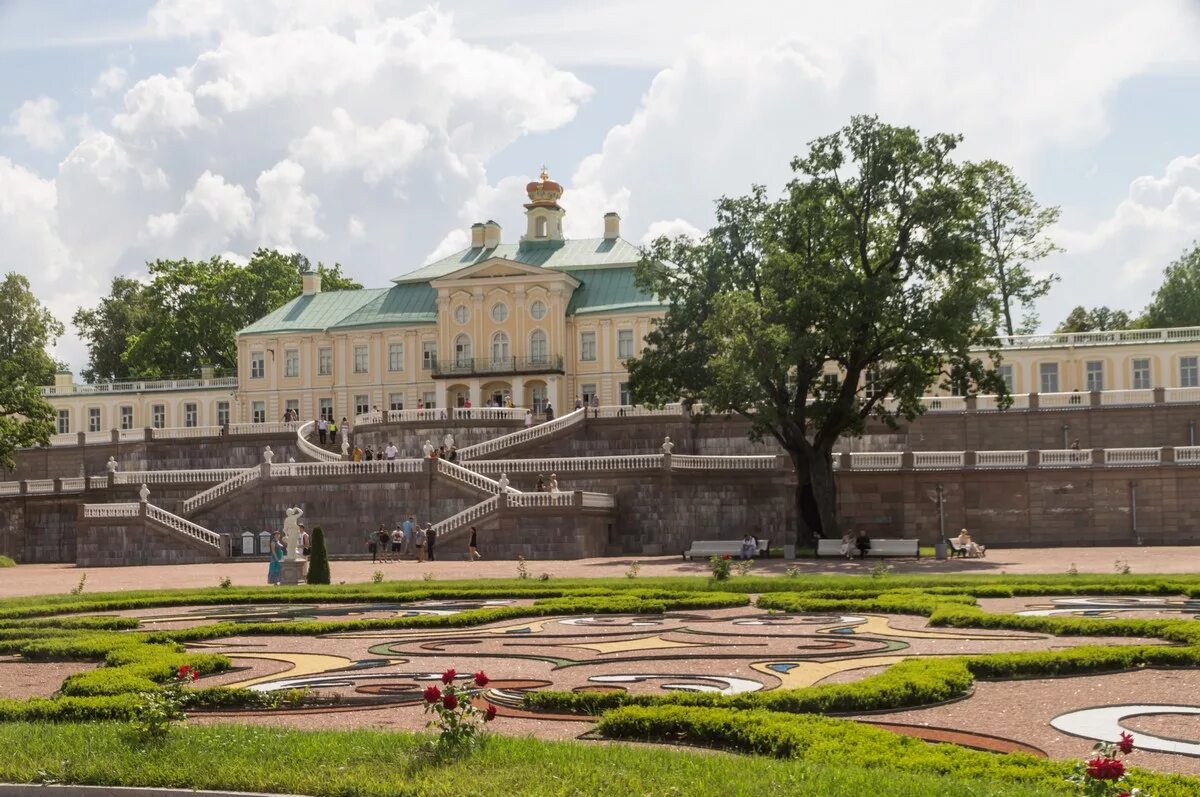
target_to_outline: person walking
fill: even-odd
[[[414,532],[414,545],[416,556],[416,560],[419,564],[425,560],[425,548],[427,539],[425,530],[422,526],[417,526]]]
[[[337,444],[338,425],[332,420],[328,423],[328,430],[330,438],[330,445],[336,448]]]
[[[414,520],[411,513],[401,525],[404,537],[404,555],[409,555],[413,552],[414,542]]]
[[[475,526],[471,526],[468,547],[470,560],[475,561],[482,558],[477,549],[477,529]]]
[[[317,426],[319,441],[322,446],[326,445],[328,432],[328,421],[323,417],[317,421]]]
[[[378,540],[375,532],[367,531],[366,538],[367,548],[372,557],[372,563],[377,562],[378,556]]]
[[[403,553],[404,545],[404,532],[399,523],[396,523],[391,533],[391,554],[394,561],[399,562]]]
[[[437,534],[436,529],[426,523],[426,548],[428,555],[429,562],[435,561],[435,546]]]
[[[311,540],[304,524],[298,524],[300,539],[300,546],[303,556],[308,557],[311,555]]]
[[[271,534],[270,547],[270,558],[268,570],[268,583],[272,585],[282,585],[282,567],[286,554],[286,545],[281,532],[276,531]]]
[[[526,429],[532,428],[534,420],[532,409],[527,409],[525,416],[524,423]]]
[[[384,524],[380,524],[376,534],[376,539],[379,556],[379,560],[385,563],[390,561],[390,554],[389,550],[391,538],[390,534],[386,529]]]
[[[600,405],[599,400],[598,393],[592,395],[591,399],[591,403],[593,418],[598,418],[599,409]]]
[[[546,421],[552,421],[554,418],[554,411],[552,405],[548,402],[547,402],[544,409],[544,413]]]

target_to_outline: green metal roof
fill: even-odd
[[[399,325],[404,324],[431,324],[436,322],[436,290],[426,282],[395,285],[330,327],[339,329],[354,327]]]
[[[386,293],[388,288],[325,292],[299,296],[285,304],[241,330],[238,335],[325,330],[372,300]]]
[[[502,244],[489,248],[475,247],[461,251],[394,279],[395,283],[423,282],[445,276],[471,265],[496,257],[545,268],[566,271],[610,265],[634,265],[642,256],[638,248],[624,239],[607,239],[599,238],[558,241],[528,241],[517,244]]]
[[[633,267],[623,268],[580,269],[571,271],[571,275],[582,284],[573,293],[567,309],[567,315],[645,308],[657,308],[665,305],[635,285]]]

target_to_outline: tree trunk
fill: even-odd
[[[797,519],[797,546],[811,545],[815,547],[819,539],[837,535],[836,494],[832,479],[831,462],[827,456],[810,459],[806,451],[792,451],[791,454],[796,471],[797,483],[794,496]],[[822,498],[822,494],[829,495],[828,502]]]
[[[839,524],[837,513],[837,498],[836,485],[832,465],[832,452],[818,449],[809,467],[809,483],[816,509],[819,514],[819,521],[822,534],[828,538],[840,538]]]

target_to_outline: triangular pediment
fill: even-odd
[[[460,285],[464,282],[495,280],[503,280],[513,278],[527,279],[531,278],[565,282],[577,288],[578,282],[563,272],[545,268],[501,257],[494,257],[470,265],[430,281],[431,286],[436,287],[449,286],[453,284]]]

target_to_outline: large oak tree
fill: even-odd
[[[63,325],[33,296],[28,278],[15,273],[8,273],[0,283],[0,465],[11,469],[14,465],[14,452],[16,448],[48,443],[53,430],[54,409],[41,397],[41,386],[51,383],[57,365],[46,350],[63,334]]]
[[[974,168],[951,159],[959,137],[944,134],[923,138],[914,129],[885,125],[873,117],[856,117],[842,130],[811,142],[808,153],[791,162],[795,177],[780,200],[770,201],[760,187],[747,196],[717,201],[717,223],[701,241],[658,239],[647,248],[637,270],[640,285],[668,301],[669,311],[648,337],[649,348],[629,365],[634,399],[656,403],[679,398],[701,404],[701,413],[736,413],[750,420],[752,438],[774,437],[791,458],[798,478],[796,501],[802,539],[839,534],[832,455],[839,437],[862,434],[872,414],[892,423],[921,414],[921,397],[931,385],[957,380],[979,391],[1005,395],[1003,382],[992,367],[997,355],[988,348],[997,320],[978,224],[982,196]]]

